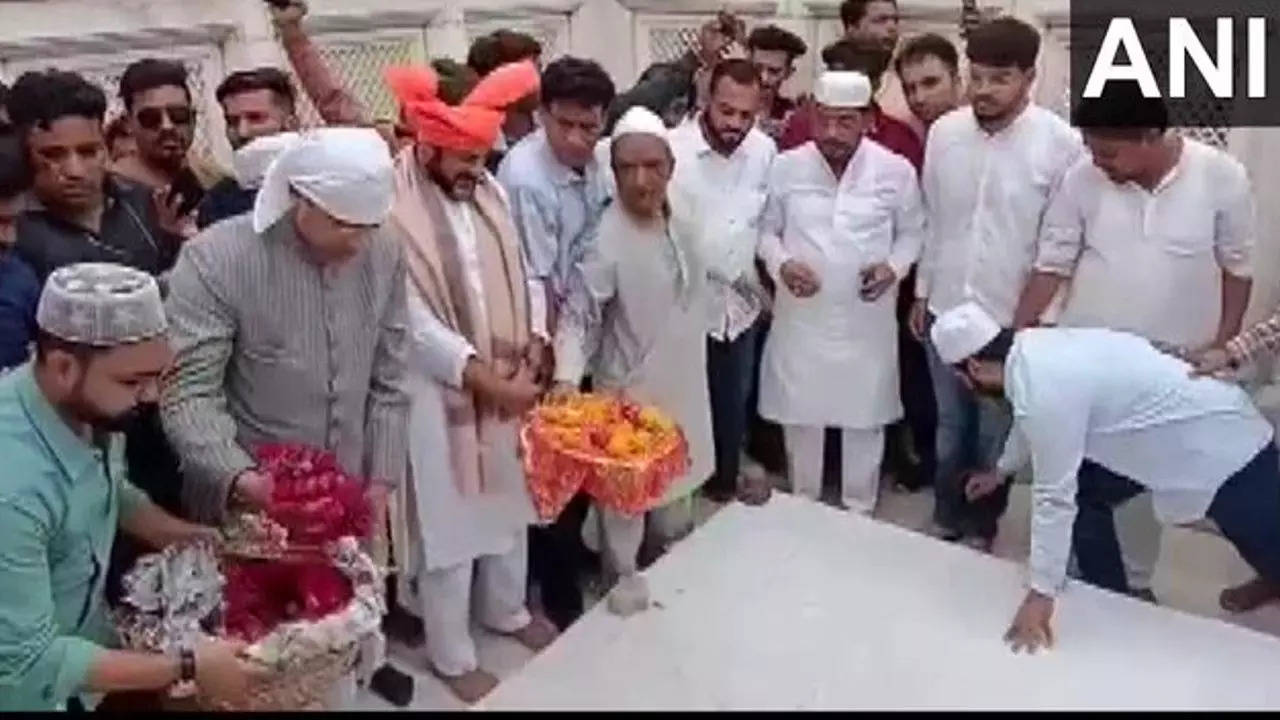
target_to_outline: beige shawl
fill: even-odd
[[[521,260],[517,230],[499,190],[489,182],[479,182],[471,206],[484,293],[483,304],[478,301],[466,280],[456,231],[445,212],[446,195],[422,172],[412,147],[401,152],[396,161],[396,192],[391,218],[405,244],[405,257],[410,279],[428,307],[443,324],[465,338],[476,349],[477,358],[501,377],[512,377],[519,369],[531,335],[527,285]],[[444,392],[452,468],[460,493],[468,495],[484,492],[488,438],[503,421],[493,408],[485,407],[470,390],[445,387]]]

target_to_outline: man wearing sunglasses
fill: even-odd
[[[195,135],[197,115],[187,83],[187,70],[180,62],[148,58],[132,63],[121,76],[118,93],[125,107],[129,127],[139,153],[122,158],[112,169],[120,176],[154,191],[158,210],[181,225],[184,235],[194,234],[195,226],[193,212],[207,190],[228,174],[210,160],[192,155],[191,150]]]

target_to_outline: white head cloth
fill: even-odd
[[[51,273],[43,289],[37,308],[37,324],[45,332],[66,341],[98,347],[108,347],[139,342],[157,337],[166,332],[167,325],[159,287],[150,275],[140,270],[112,263],[80,263],[62,267]]]
[[[826,71],[819,76],[814,92],[816,102],[827,107],[840,108],[864,108],[870,105],[873,95],[871,81],[862,73],[854,71]]]
[[[630,108],[623,114],[616,124],[611,137],[615,139],[628,134],[649,134],[667,141],[668,131],[662,119],[652,111],[642,106],[638,105]]]
[[[233,168],[237,182],[244,188],[259,188],[264,176],[271,163],[284,151],[298,144],[301,137],[298,132],[286,132],[254,139],[233,153]]]
[[[291,191],[307,198],[339,221],[359,225],[380,225],[390,212],[394,187],[392,158],[385,142],[375,130],[366,128],[323,128],[301,134],[275,157],[266,171],[253,209],[253,225],[255,232],[261,233],[285,216],[295,203]]]
[[[958,363],[974,355],[992,341],[1001,331],[1000,325],[979,305],[973,302],[968,302],[941,314],[936,320],[930,333],[932,341],[941,359],[948,364]]]

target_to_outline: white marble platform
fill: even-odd
[[[493,709],[1102,708],[1280,708],[1280,641],[1271,635],[1073,584],[1060,601],[1055,623],[1059,644],[1051,652],[1030,657],[1013,655],[1000,639],[1022,594],[1022,570],[1017,564],[789,496],[777,494],[765,508],[726,507],[650,569],[648,575],[655,606],[645,614],[621,620],[598,605],[556,643],[506,679],[481,707]]]

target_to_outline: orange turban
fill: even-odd
[[[504,119],[506,108],[539,89],[539,74],[533,61],[522,61],[501,66],[483,78],[458,106],[449,106],[438,97],[439,80],[435,72],[428,67],[395,67],[386,71],[386,80],[393,94],[400,102],[404,115],[420,142],[446,149],[468,151],[487,149],[494,145]]]

